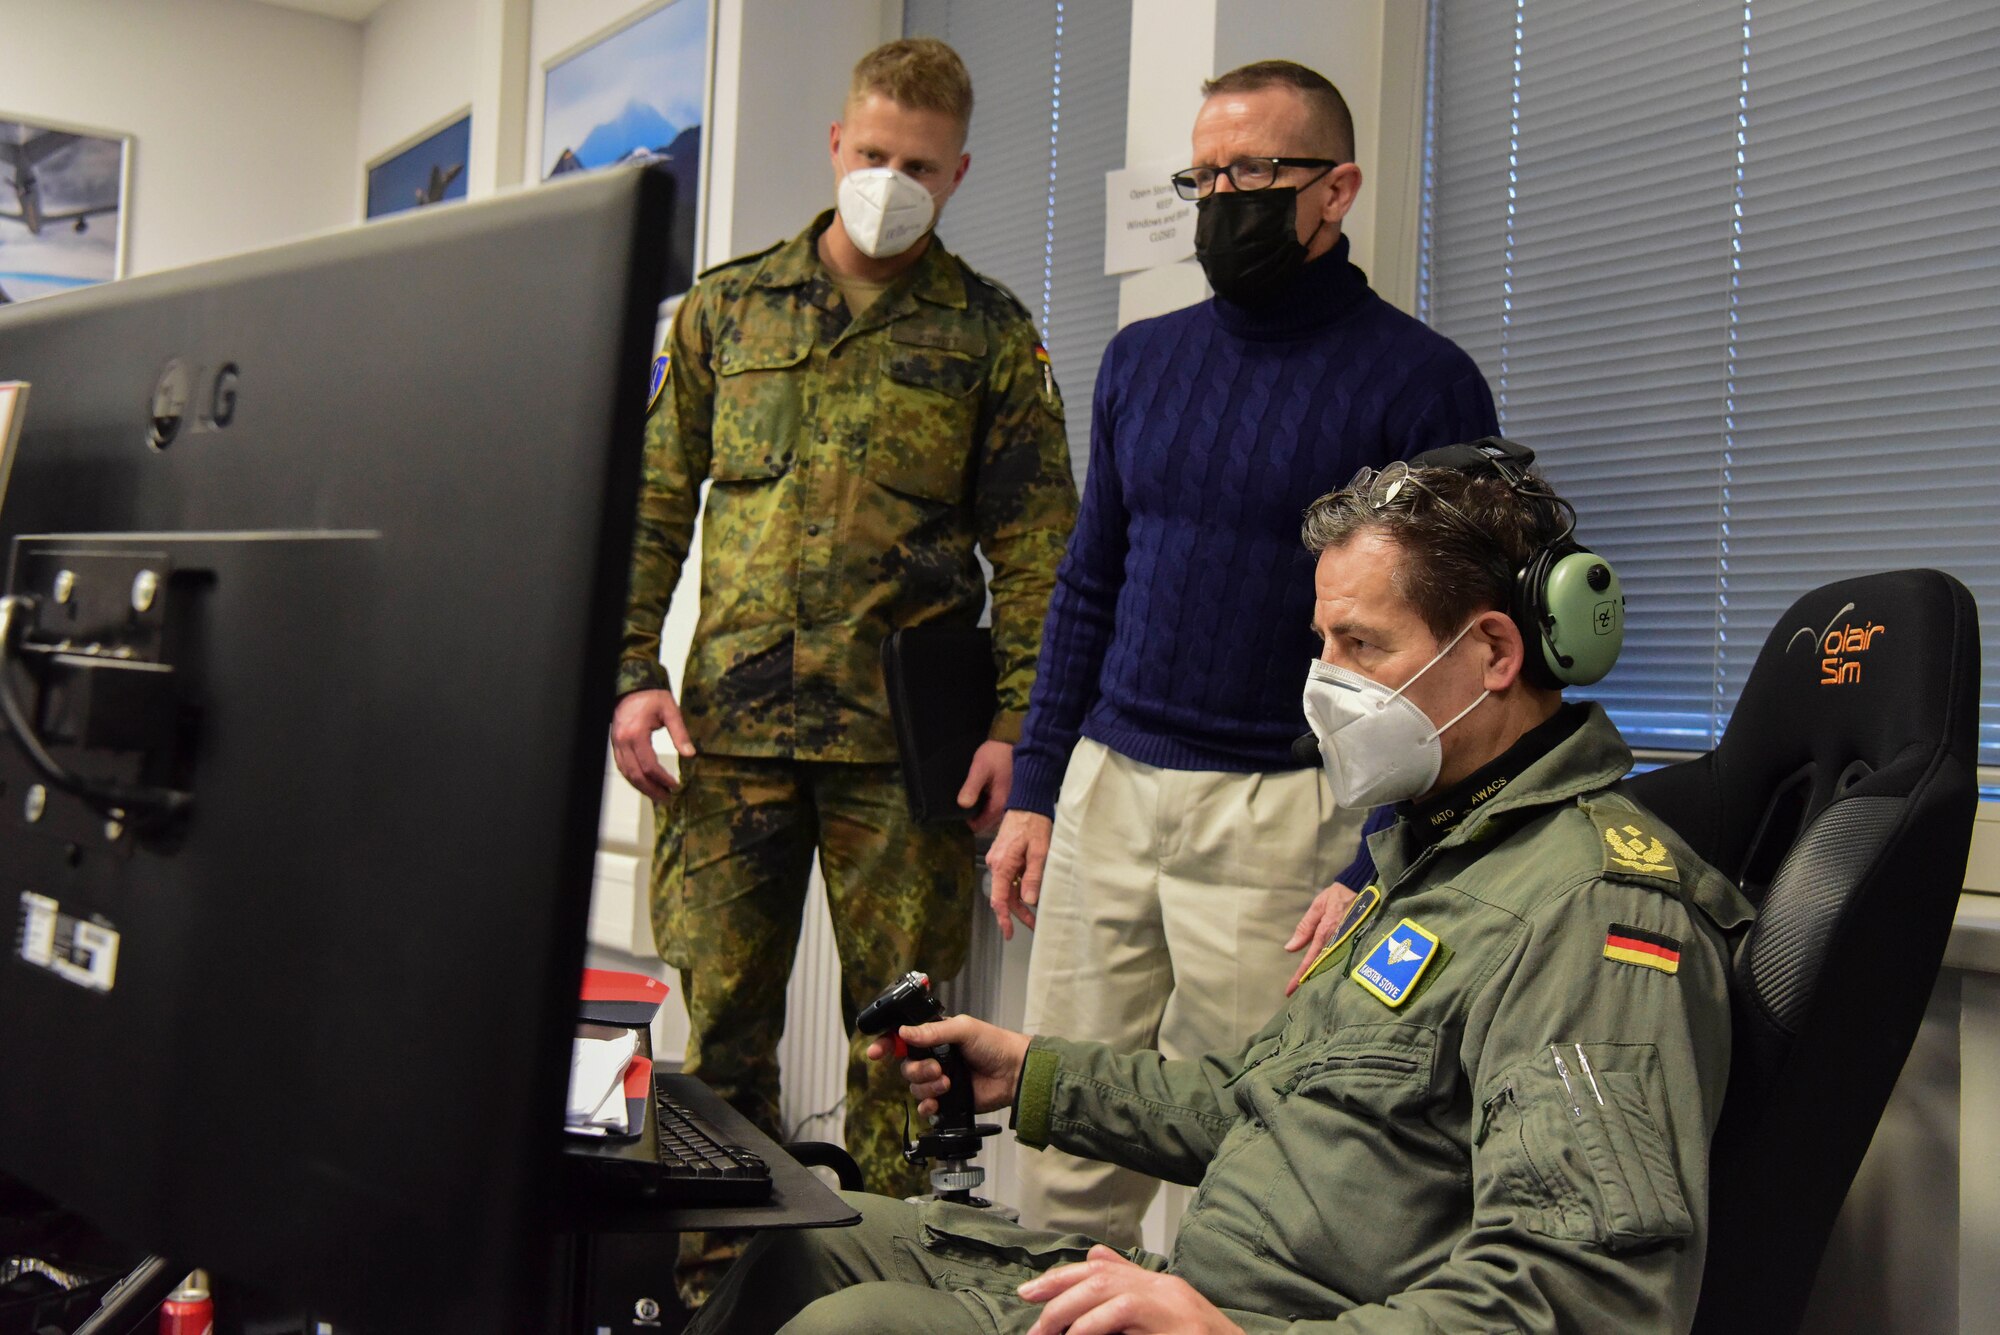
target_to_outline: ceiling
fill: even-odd
[[[386,0],[260,0],[264,4],[358,23],[365,21],[385,5]]]

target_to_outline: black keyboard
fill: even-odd
[[[654,1093],[656,1148],[664,1192],[685,1203],[760,1201],[771,1193],[771,1175],[762,1157],[729,1141],[667,1092],[663,1082],[655,1081]]]

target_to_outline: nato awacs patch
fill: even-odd
[[[1391,1007],[1399,1007],[1410,995],[1441,949],[1439,938],[1409,919],[1404,919],[1381,940],[1350,976],[1359,984]]]
[[[1623,924],[1614,923],[1609,927],[1602,954],[1606,959],[1653,969],[1669,974],[1677,974],[1680,958],[1680,942],[1672,937]]]
[[[670,353],[663,351],[654,360],[652,364],[646,412],[650,413],[656,404],[666,383],[670,362]]]

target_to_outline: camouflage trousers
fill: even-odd
[[[780,1140],[778,1045],[784,1026],[787,984],[798,942],[811,861],[818,853],[840,962],[842,1024],[851,1037],[858,1012],[887,984],[914,967],[948,979],[964,966],[975,902],[976,874],[970,831],[962,824],[919,824],[911,820],[897,765],[825,763],[703,754],[682,762],[685,785],[658,813],[652,901],[654,936],[664,959],[679,971],[691,1027],[684,1071],[698,1076],[760,1128]],[[928,1190],[924,1177],[901,1158],[908,1092],[895,1063],[866,1060],[866,1038],[853,1036],[847,1065],[846,1142],[870,1191],[898,1197]]]

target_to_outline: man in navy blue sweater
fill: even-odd
[[[1091,452],[1079,521],[1058,574],[1005,819],[990,853],[993,909],[1007,937],[1016,918],[1035,930],[1025,1029],[1185,1058],[1238,1045],[1280,1004],[1293,950],[1306,943],[1318,918],[1335,919],[1348,894],[1334,874],[1353,856],[1366,812],[1335,809],[1315,755],[1302,764],[1290,747],[1304,729],[1300,687],[1313,655],[1311,566],[1296,540],[1303,510],[1360,469],[1497,431],[1491,395],[1475,364],[1454,344],[1380,299],[1350,260],[1341,227],[1362,183],[1347,104],[1323,76],[1291,62],[1267,60],[1209,81],[1193,132],[1193,166],[1174,178],[1181,195],[1198,200],[1197,252],[1216,298],[1121,330],[1107,349],[1095,387]],[[1126,1170],[1048,1150],[1023,1162],[1022,1221],[1132,1246],[1157,1183]]]

